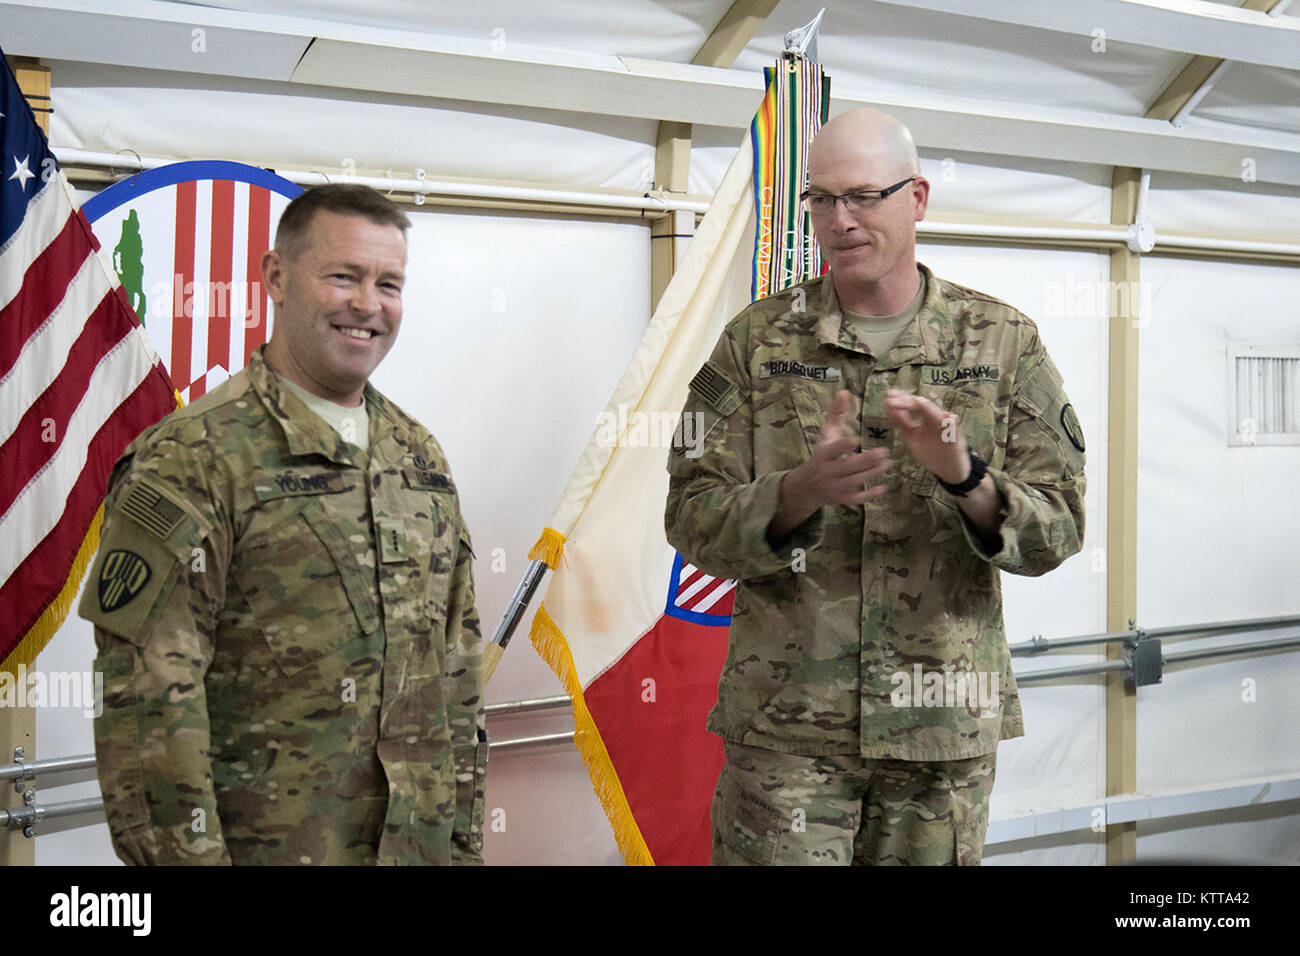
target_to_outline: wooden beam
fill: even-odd
[[[1225,61],[1215,57],[1199,55],[1192,57],[1177,75],[1156,95],[1144,115],[1150,118],[1171,120]],[[1282,0],[1244,0],[1238,8],[1262,12],[1268,12]]]
[[[729,67],[749,43],[757,31],[773,12],[780,0],[735,0],[690,62],[696,65],[720,67]]]
[[[657,219],[651,226],[651,315],[655,310],[675,271],[694,232],[694,215],[682,216],[674,214]],[[664,121],[659,124],[656,141],[655,168],[655,186],[671,193],[685,194],[688,190],[692,128],[690,124]]]
[[[1126,301],[1128,310],[1111,313],[1109,343],[1106,585],[1106,631],[1126,631],[1137,614],[1138,349],[1140,288],[1140,256],[1124,247],[1110,254],[1110,281],[1130,290],[1129,296],[1110,296],[1112,311]],[[1110,673],[1106,680],[1106,795],[1137,792],[1137,764],[1136,690],[1125,687],[1122,673]],[[1136,217],[1142,170],[1118,166],[1113,173],[1111,223],[1132,224]],[[1136,857],[1136,822],[1106,825],[1106,863],[1110,865],[1133,862]],[[1107,645],[1107,660],[1123,659],[1123,645]]]
[[[689,190],[689,171],[692,130],[691,124],[665,121],[659,124],[656,139],[655,172],[655,185],[670,192],[686,194]]]
[[[1156,96],[1144,114],[1146,117],[1170,121],[1203,85],[1211,75],[1224,61],[1218,58],[1194,56],[1187,64]]]
[[[734,0],[691,61],[692,65],[725,68],[730,66],[776,7],[779,0]],[[694,216],[672,214],[653,223],[651,229],[651,313],[655,310],[694,232]],[[665,120],[660,122],[657,132],[654,181],[657,187],[672,193],[687,193],[689,186],[692,123]]]
[[[33,110],[38,124],[45,135],[49,137],[49,119],[52,109],[50,72],[49,68],[41,65],[37,59],[22,57],[6,57],[9,65],[22,92]]]

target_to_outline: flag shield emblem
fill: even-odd
[[[716,626],[729,626],[734,602],[736,581],[718,578],[707,574],[688,562],[678,552],[675,556],[668,592],[666,614],[692,623]]]
[[[274,317],[260,277],[261,258],[271,244],[274,226],[287,204],[303,188],[268,171],[234,162],[197,161],[177,163],[145,171],[106,189],[85,203],[83,210],[109,257],[129,304],[186,403],[200,397],[244,366],[252,352],[269,339]]]

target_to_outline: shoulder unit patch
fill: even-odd
[[[1069,439],[1080,452],[1085,452],[1085,442],[1082,428],[1076,413],[1071,404],[1066,404],[1061,410],[1061,424]]]
[[[113,550],[107,554],[101,568],[98,583],[98,595],[101,610],[107,613],[123,608],[142,591],[152,575],[152,571],[147,561],[141,555],[129,550]]]

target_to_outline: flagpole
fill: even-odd
[[[485,648],[483,654],[483,682],[485,687],[490,680],[500,660],[518,625],[540,585],[549,566],[542,559],[534,559],[530,564],[507,607],[492,639]]]

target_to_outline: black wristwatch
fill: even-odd
[[[966,480],[960,484],[951,484],[936,476],[940,485],[951,494],[955,496],[965,496],[981,482],[987,471],[987,466],[985,462],[976,452],[968,449],[971,466],[971,470]]]

